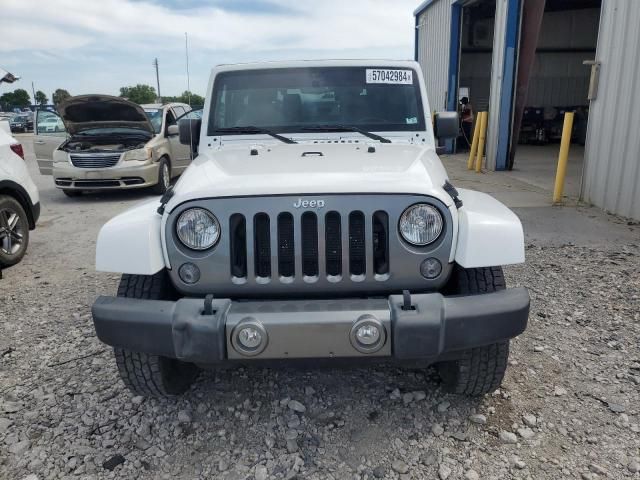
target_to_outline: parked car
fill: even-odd
[[[180,142],[199,142],[199,156],[166,195],[138,206],[110,220],[99,232],[96,257],[97,270],[122,273],[117,296],[100,296],[91,308],[98,339],[113,347],[122,382],[138,395],[175,395],[187,390],[199,368],[277,360],[322,359],[328,361],[385,361],[417,368],[436,363],[446,388],[460,394],[483,395],[499,388],[508,364],[509,340],[523,332],[528,322],[529,296],[525,288],[506,289],[502,265],[524,262],[524,235],[518,216],[488,194],[453,187],[437,154],[434,136],[444,139],[457,137],[459,126],[457,112],[439,113],[432,121],[421,69],[416,62],[399,61],[343,60],[217,66],[211,73],[204,118],[180,121]]]
[[[29,243],[29,231],[34,229],[38,220],[40,213],[39,193],[29,174],[25,163],[22,145],[0,128],[0,278],[2,269],[12,266],[21,261],[25,254]]]
[[[103,95],[84,95],[70,98],[58,106],[58,113],[42,110],[37,112],[34,148],[41,175],[52,175],[56,186],[69,196],[79,195],[83,190],[127,189],[151,187],[160,195],[167,190],[173,178],[181,174],[191,161],[191,153],[189,147],[179,142],[176,120],[191,110],[187,104],[172,103],[164,105],[138,105],[122,98]],[[50,128],[54,121],[63,124],[62,128]]]
[[[24,133],[33,129],[33,121],[26,115],[14,115],[10,120],[10,127],[12,132],[20,132]]]

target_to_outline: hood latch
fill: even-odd
[[[463,202],[459,199],[459,194],[456,188],[447,180],[446,180],[443,186],[444,191],[449,194],[453,200],[455,205],[457,209],[459,209],[463,206]]]

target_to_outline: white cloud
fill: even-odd
[[[395,47],[406,51],[412,37],[411,11],[417,1],[345,0],[327,0],[322,2],[279,0],[278,3],[286,13],[266,14],[247,12],[229,12],[217,7],[207,7],[185,10],[175,10],[153,3],[122,0],[79,1],[75,0],[42,1],[32,0],[4,0],[3,12],[3,41],[0,48],[5,51],[32,49],[66,49],[106,41],[113,45],[146,44],[150,41],[179,42],[187,30],[193,43],[206,50],[253,50],[257,51],[285,49],[328,50]],[[20,35],[4,35],[13,25],[19,25]],[[177,45],[167,45],[172,49]]]
[[[412,12],[419,0],[329,0],[319,1],[270,0],[277,7],[270,13],[250,11],[226,10],[215,5],[188,9],[173,9],[150,1],[118,0],[3,0],[0,21],[2,66],[22,76],[25,84],[35,81],[37,87],[49,92],[58,87],[68,88],[73,94],[99,92],[117,94],[119,86],[140,83],[156,84],[151,62],[155,56],[161,60],[162,94],[175,94],[185,89],[184,72],[184,32],[188,32],[191,58],[191,84],[194,90],[203,94],[210,68],[218,63],[303,58],[412,58],[414,32]]]

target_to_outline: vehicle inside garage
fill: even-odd
[[[549,187],[555,174],[557,154],[562,133],[565,112],[574,112],[572,139],[565,190],[566,195],[577,198],[579,194],[589,113],[589,96],[591,69],[589,62],[595,61],[601,5],[601,0],[548,0],[544,8],[527,86],[520,84],[515,89],[526,88],[526,100],[515,108],[515,115],[522,111],[521,122],[513,124],[514,132],[510,163],[514,176],[521,176],[529,182],[542,188]],[[528,60],[522,49],[527,47],[521,43],[521,65]]]
[[[511,131],[504,168],[511,171],[514,176],[524,176],[528,182],[547,188],[552,185],[565,112],[575,112],[566,193],[578,197],[589,113],[589,95],[591,66],[584,63],[595,60],[600,18],[601,0],[551,0],[537,2],[538,10],[531,4],[524,3],[519,10],[520,17],[515,20],[518,32],[514,31],[514,64],[510,64],[502,50],[496,50],[496,23],[501,35],[509,37],[509,11],[496,9],[496,0],[480,0],[460,3],[459,51],[456,102],[460,110],[462,98],[467,97],[477,120],[477,112],[488,111],[495,122],[494,133],[496,137],[507,129]],[[457,152],[467,150],[471,141],[462,129],[457,144]],[[509,73],[513,76],[513,92],[505,91],[498,82]],[[502,103],[507,96],[513,99],[504,116],[499,123],[495,118],[504,109]]]

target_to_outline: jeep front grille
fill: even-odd
[[[82,168],[106,168],[115,166],[120,159],[121,153],[96,153],[92,154],[71,154],[69,155],[71,162],[75,167]]]
[[[190,200],[173,209],[166,223],[167,252],[171,268],[169,273],[178,290],[187,295],[204,295],[211,293],[217,297],[242,298],[280,296],[370,295],[398,293],[407,288],[416,293],[439,288],[450,271],[451,242],[453,230],[447,207],[435,198],[409,194],[328,194],[305,197],[295,196],[230,197]],[[424,248],[413,247],[402,240],[396,227],[404,210],[412,204],[425,201],[435,205],[444,215],[445,227],[439,240]],[[175,223],[181,212],[195,206],[208,209],[218,218],[221,228],[220,240],[214,248],[199,252],[187,249],[176,236]],[[442,279],[426,280],[420,273],[420,264],[426,257],[437,257],[443,265]],[[186,262],[194,262],[201,271],[201,280],[194,284],[183,284],[178,274],[179,266]],[[323,206],[309,205],[314,200],[322,199]]]
[[[388,215],[384,212],[376,212],[366,220],[363,211],[354,211],[345,215],[347,238],[342,237],[342,225],[343,217],[339,212],[331,211],[325,214],[308,211],[297,217],[297,223],[290,212],[278,213],[274,226],[271,218],[265,213],[259,213],[249,220],[240,214],[233,215],[230,220],[230,234],[229,253],[231,274],[239,280],[247,276],[247,262],[254,265],[255,276],[263,281],[270,279],[276,271],[281,280],[292,283],[299,275],[305,282],[312,283],[319,277],[322,265],[323,274],[333,281],[340,281],[343,271],[343,243],[348,251],[348,273],[353,281],[361,281],[366,273],[367,257],[367,242],[371,243],[371,251],[374,257],[372,263],[375,275],[388,273],[389,256],[388,247]],[[246,227],[248,221],[253,225],[253,235],[252,248],[247,249],[247,238]],[[277,255],[273,258],[271,253],[272,237],[277,234]],[[372,237],[366,238],[367,223]],[[301,260],[300,265],[296,267],[296,253]],[[247,258],[247,252],[253,252],[253,258]]]

